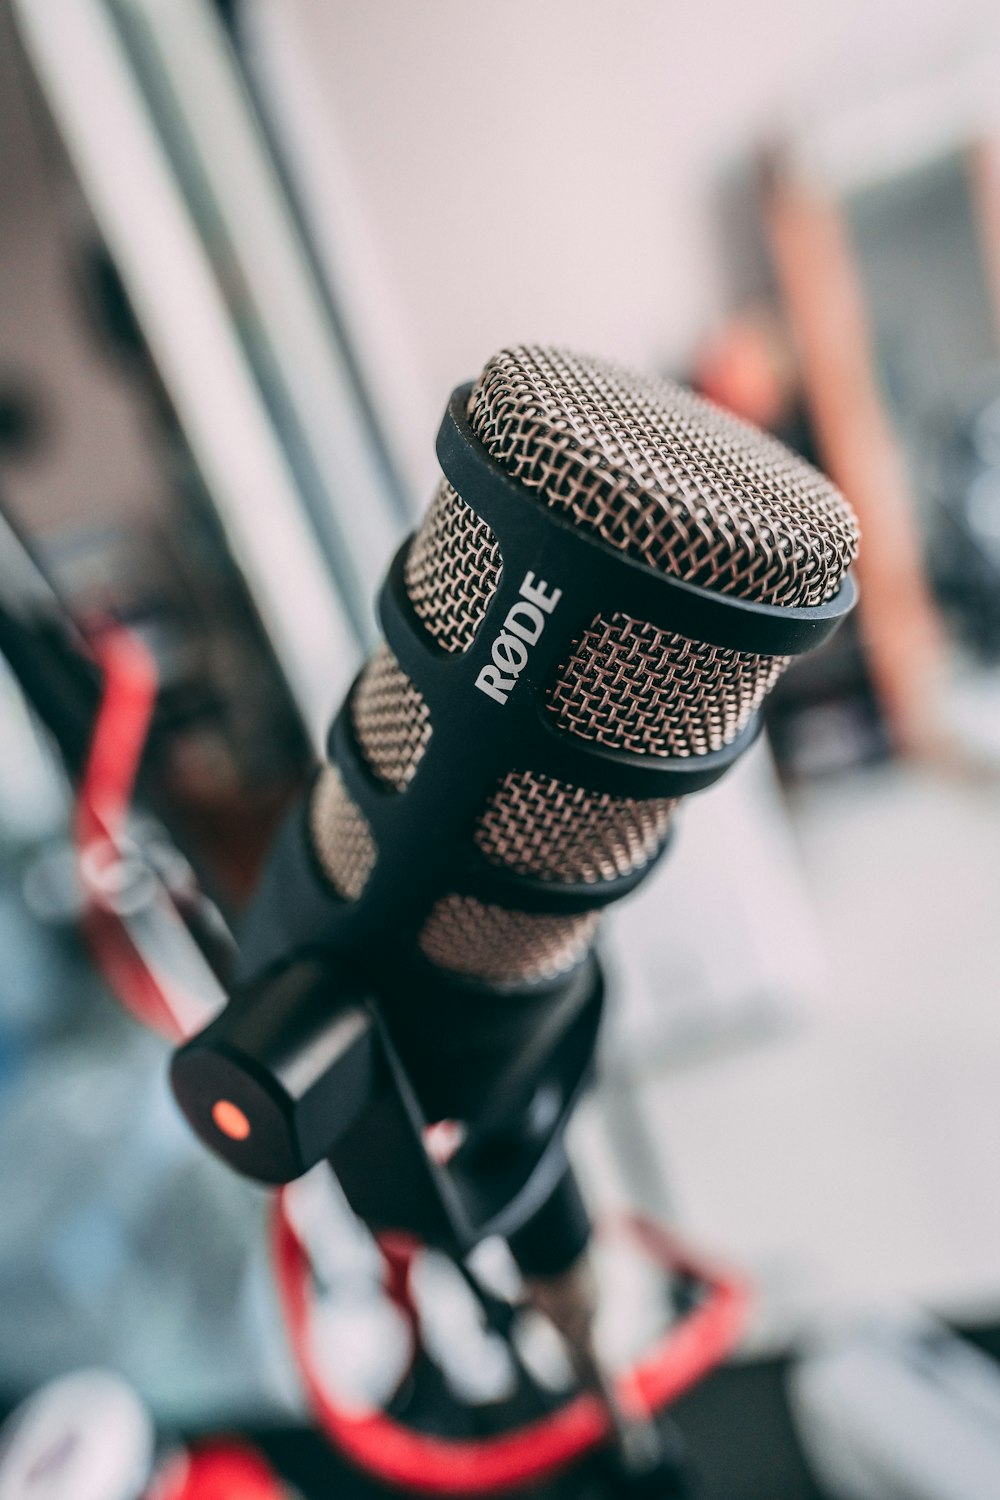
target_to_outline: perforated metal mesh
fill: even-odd
[[[452,653],[468,650],[500,580],[501,562],[498,544],[490,527],[464,502],[447,480],[442,480],[409,552],[405,569],[405,584],[412,606],[438,644]]]
[[[665,837],[676,799],[633,800],[593,793],[552,778],[521,772],[507,774],[482,815],[474,841],[489,861],[546,881],[593,883],[631,874],[653,860]]]
[[[530,983],[552,978],[572,968],[586,954],[596,929],[599,913],[586,913],[565,917],[511,911],[467,897],[450,894],[436,903],[421,932],[418,944],[427,959],[445,969],[496,984]]]
[[[432,728],[429,711],[420,693],[405,673],[388,646],[382,642],[373,654],[358,682],[351,703],[352,722],[360,747],[375,774],[399,792],[410,783],[431,736]]]
[[[469,422],[490,454],[540,499],[611,544],[662,571],[718,592],[785,605],[814,605],[832,596],[856,551],[859,531],[849,506],[828,479],[772,438],[671,382],[637,376],[602,361],[559,351],[525,347],[502,351],[491,359],[471,392]]]
[[[349,900],[358,900],[376,863],[377,851],[373,835],[368,821],[346,790],[340,773],[335,766],[325,766],[316,781],[310,804],[310,830],[314,851],[320,866],[338,894]]]
[[[738,736],[788,663],[788,657],[764,657],[694,642],[620,613],[607,618],[596,617],[548,692],[548,706],[562,727],[582,738],[643,755],[690,757],[720,749]]]

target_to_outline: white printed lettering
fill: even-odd
[[[541,635],[545,622],[545,617],[535,605],[523,600],[514,604],[508,612],[505,621],[506,629],[519,636],[530,645],[535,644]]]
[[[562,590],[557,588],[550,590],[543,580],[535,581],[535,575],[528,570],[520,588],[521,595],[547,612],[552,612],[562,596]]]
[[[502,705],[506,705],[510,693],[527,663],[529,654],[528,647],[537,644],[546,623],[545,616],[552,613],[562,596],[562,589],[551,587],[528,570],[519,590],[521,596],[508,611],[503,628],[491,644],[492,665],[482,666],[475,680],[475,687]]]
[[[476,687],[499,703],[506,704],[509,691],[514,685],[516,678],[502,678],[495,667],[487,665],[480,670],[475,683]]]

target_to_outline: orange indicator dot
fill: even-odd
[[[250,1122],[245,1114],[237,1105],[226,1099],[220,1099],[214,1105],[212,1111],[213,1122],[222,1133],[233,1140],[240,1141],[246,1140],[251,1131]]]

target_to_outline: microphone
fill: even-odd
[[[760,703],[792,658],[824,641],[853,605],[858,525],[844,497],[823,475],[775,440],[672,382],[631,373],[599,359],[529,345],[502,350],[449,403],[436,445],[444,474],[422,525],[395,558],[378,602],[384,640],[361,672],[331,730],[328,761],[282,831],[242,929],[242,979],[252,990],[291,956],[321,952],[377,988],[381,1010],[429,1119],[467,1119],[522,1052],[592,989],[592,949],[601,909],[644,879],[667,844],[677,800],[717,779],[758,733]],[[254,1137],[222,1141],[208,1109],[215,1075],[181,1052],[173,1074],[179,1100],[200,1135],[242,1170],[263,1175]]]
[[[469,497],[445,477],[402,564],[402,593],[431,650],[452,657],[477,652],[474,687],[442,724],[388,643],[381,645],[361,675],[349,704],[350,730],[368,774],[381,789],[404,795],[438,738],[463,735],[462,711],[488,710],[492,734],[503,734],[514,696],[533,696],[551,731],[578,745],[604,748],[623,765],[701,764],[707,774],[744,736],[760,704],[802,642],[788,641],[786,651],[739,649],[742,625],[752,646],[754,613],[726,609],[726,601],[795,613],[823,606],[836,595],[857,548],[858,528],[846,501],[823,476],[771,439],[674,384],[629,374],[597,360],[536,348],[514,348],[491,358],[467,399],[467,435],[528,500],[603,549],[638,561],[646,584],[651,571],[709,593],[721,603],[714,640],[663,628],[631,603],[626,579],[616,590],[625,608],[610,608],[599,587],[582,600],[580,583],[554,545],[552,566],[516,595],[514,605],[494,620],[506,566],[496,533]],[[511,735],[509,754],[470,818],[465,799],[442,797],[421,833],[426,843],[451,819],[466,825],[454,851],[454,874],[467,873],[469,860],[555,890],[582,887],[612,896],[651,869],[668,836],[677,795],[625,796],[534,770]],[[530,907],[489,900],[466,883],[463,889],[441,889],[411,935],[417,951],[438,968],[495,986],[528,985],[552,979],[578,963],[594,939],[600,901],[573,912],[536,900]],[[377,863],[404,856],[390,826],[384,850],[335,759],[319,776],[310,805],[308,837],[323,876],[345,903],[362,903]],[[543,681],[533,653],[573,594],[583,606],[569,649]],[[419,882],[422,861],[412,849],[408,880]]]
[[[422,526],[395,557],[378,602],[384,639],[358,677],[331,729],[328,760],[280,834],[242,930],[242,993],[173,1060],[173,1088],[195,1131],[238,1169],[270,1182],[287,1181],[326,1155],[353,1209],[374,1229],[405,1230],[462,1258],[486,1234],[506,1236],[531,1297],[563,1331],[583,1385],[602,1391],[634,1493],[658,1492],[672,1462],[647,1419],[624,1415],[593,1348],[594,1292],[585,1251],[590,1227],[561,1138],[593,1057],[603,991],[593,944],[602,908],[642,881],[667,846],[677,800],[714,782],[757,736],[762,701],[793,656],[820,644],[853,605],[858,525],[845,499],[825,477],[772,439],[679,386],[564,351],[519,346],[495,354],[474,384],[454,392],[437,439],[443,476]],[[436,1159],[427,1126],[456,1123],[446,1157]]]

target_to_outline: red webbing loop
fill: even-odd
[[[526,1485],[578,1461],[608,1435],[609,1420],[597,1396],[582,1392],[550,1415],[508,1433],[476,1440],[448,1440],[419,1433],[378,1410],[350,1410],[331,1397],[310,1347],[308,1258],[279,1197],[275,1223],[275,1259],[280,1297],[295,1357],[319,1423],[342,1452],[362,1469],[391,1484],[422,1493],[456,1495],[495,1492]],[[670,1235],[641,1219],[630,1219],[625,1225],[652,1255],[670,1269],[696,1275],[709,1289],[704,1302],[664,1336],[652,1352],[618,1382],[625,1409],[640,1401],[649,1409],[659,1409],[688,1389],[732,1352],[744,1328],[748,1303],[747,1289],[737,1278],[707,1266]]]
[[[158,685],[155,661],[140,639],[122,626],[105,625],[91,646],[103,677],[103,691],[76,802],[74,834],[86,902],[83,923],[84,936],[96,966],[125,1008],[140,1022],[176,1041],[182,1033],[168,995],[137,950],[119,916],[101,899],[101,877],[112,875],[118,860],[134,788],[155,706]]]

